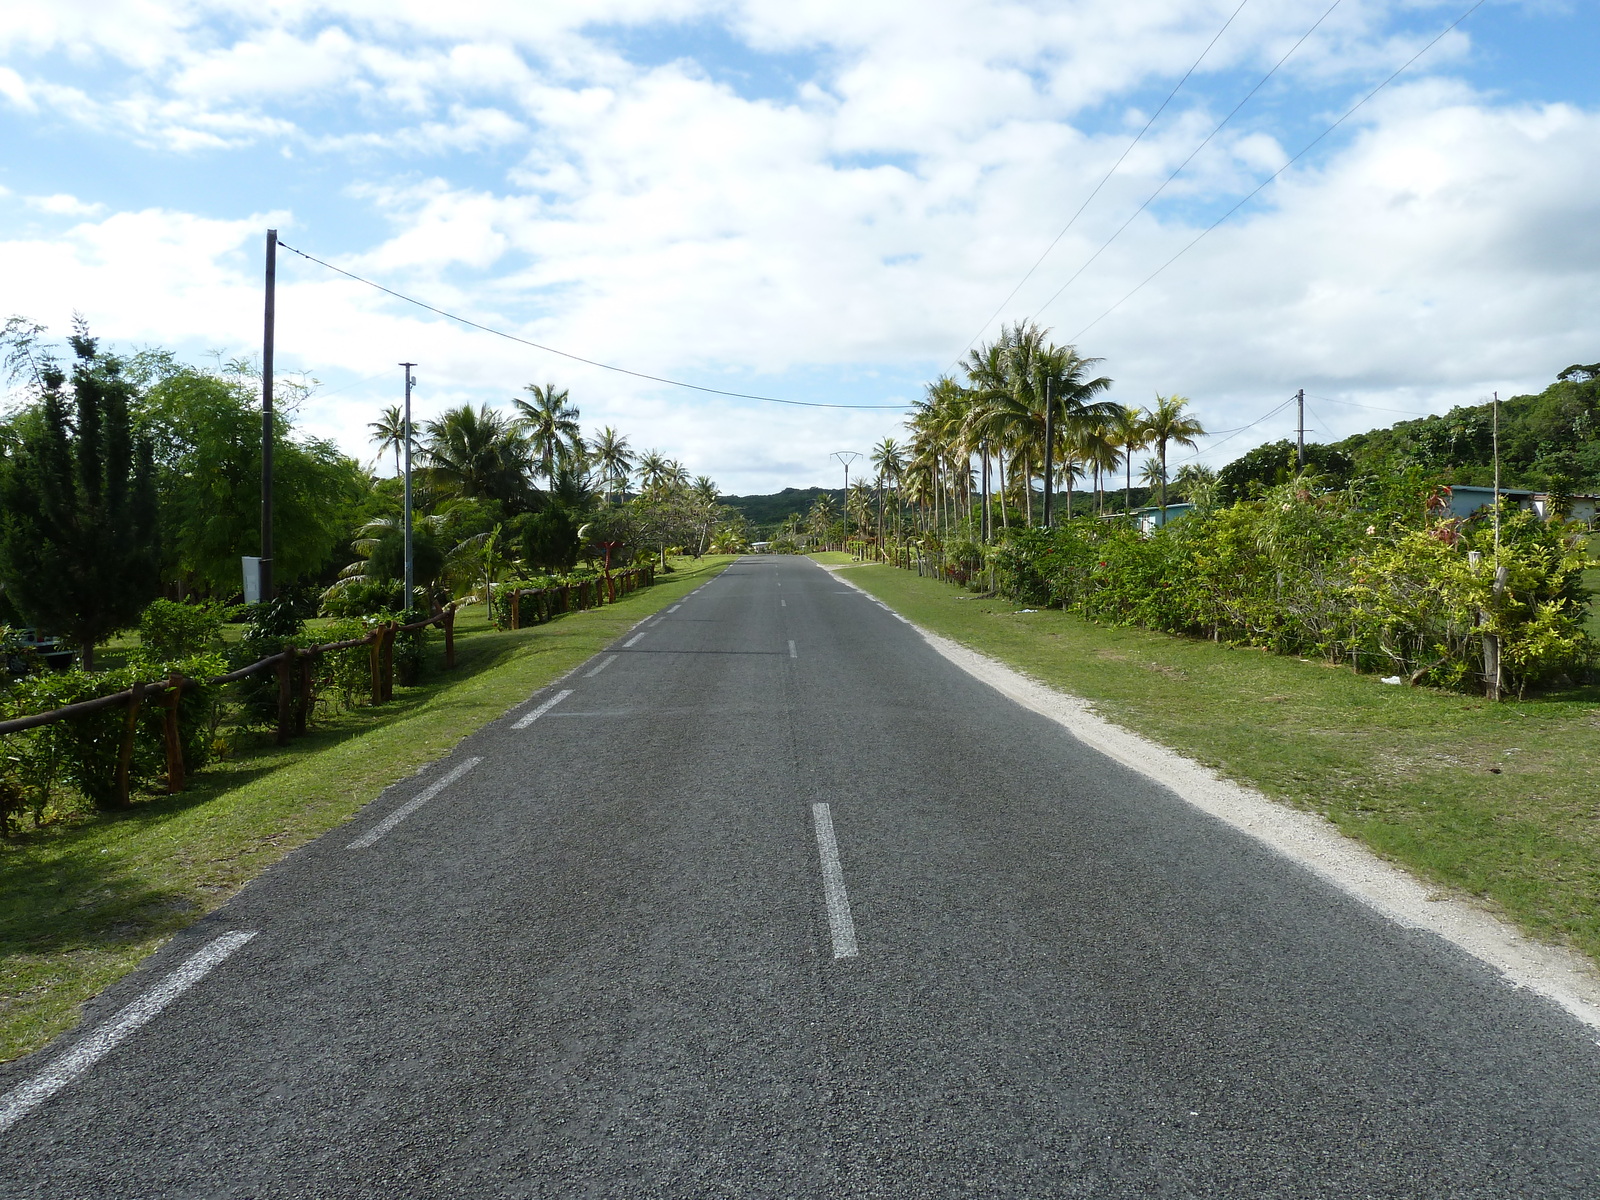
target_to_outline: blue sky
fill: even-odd
[[[732,390],[849,405],[903,404],[957,357],[1237,6],[1238,0],[1084,0],[1050,3],[630,0],[452,9],[419,3],[12,2],[0,17],[0,307],[64,328],[75,309],[116,345],[167,345],[192,358],[258,350],[261,233],[275,223],[287,242],[443,307],[588,357]],[[1600,211],[1600,17],[1580,3],[1489,0],[1353,120],[1083,338],[1130,404],[1178,390],[1215,430],[1245,426],[1304,385],[1319,438],[1543,384],[1569,362],[1595,360]],[[1169,107],[999,319],[1039,318],[1064,340],[1096,318],[1468,7],[1472,0],[1343,0],[1206,150],[1057,301],[1044,303],[1333,1],[1249,0]],[[301,422],[368,460],[365,425],[398,391],[400,358],[417,359],[422,414],[456,403],[505,403],[526,383],[567,384],[589,427],[612,424],[738,493],[832,481],[831,449],[864,449],[896,428],[895,412],[789,408],[705,397],[583,367],[443,322],[287,256],[281,264],[279,362],[323,380]],[[1288,428],[1280,416],[1201,453],[1218,463]]]

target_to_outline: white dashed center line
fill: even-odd
[[[603,671],[616,660],[617,654],[608,655],[586,673],[586,677],[594,677]]]
[[[347,849],[364,849],[370,847],[423,805],[439,794],[442,790],[466,774],[482,760],[471,756],[409,801],[402,805],[366,833],[348,845]]]
[[[645,633],[641,632],[624,643],[624,648],[631,647],[645,636]]]
[[[825,803],[814,803],[812,807],[822,875],[824,896],[835,960],[859,956],[852,914],[843,879],[837,844],[829,806]]]

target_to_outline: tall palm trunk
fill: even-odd
[[[1003,446],[997,448],[997,465],[999,476],[999,487],[1001,522],[1002,529],[1009,530],[1009,523],[1006,499],[1008,488],[1005,450]]]
[[[1025,493],[1026,523],[1028,528],[1033,528],[1032,487],[1032,471],[1031,452],[1025,449],[1023,455],[1022,485]]]

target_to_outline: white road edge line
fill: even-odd
[[[812,809],[819,852],[824,894],[835,960],[859,956],[852,915],[843,877],[829,804],[825,803],[813,803]]]
[[[593,677],[599,674],[615,661],[618,656],[614,654],[606,656],[601,662],[586,673],[586,677]]]
[[[789,640],[788,645],[789,655],[792,659],[797,658],[797,652],[795,640]]]
[[[681,607],[681,603],[672,605],[667,611],[668,615],[669,614],[676,611]]]
[[[1575,952],[1537,942],[1507,922],[1455,898],[1437,898],[1436,889],[1377,856],[1321,816],[1280,805],[1258,791],[1220,777],[1197,762],[1098,716],[1086,700],[1035,681],[1006,665],[927,630],[897,613],[941,656],[1015,702],[1058,723],[1085,744],[1174,792],[1180,799],[1239,830],[1315,874],[1400,926],[1429,931],[1493,968],[1512,986],[1526,988],[1551,1000],[1590,1028],[1600,1031],[1600,972]]]
[[[256,931],[233,931],[216,938],[190,957],[164,980],[135,999],[43,1071],[0,1097],[0,1133],[4,1133],[34,1109],[81,1076],[131,1034],[154,1018],[176,999],[247,942],[257,936]]]
[[[574,693],[571,689],[564,689],[513,723],[512,728],[518,730],[525,729],[554,707]]]
[[[399,807],[387,817],[347,846],[348,851],[369,848],[414,812],[472,769],[482,760],[471,756],[409,801]]]
[[[645,636],[645,633],[641,632],[624,643],[624,648],[631,647]]]

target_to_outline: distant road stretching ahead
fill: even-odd
[[[1400,928],[959,672],[891,613],[804,559],[746,559],[264,877],[104,998],[80,1032],[0,1076],[0,1197],[1199,1197],[1592,1198],[1600,1195],[1600,1050],[1584,1027],[1433,936]]]

